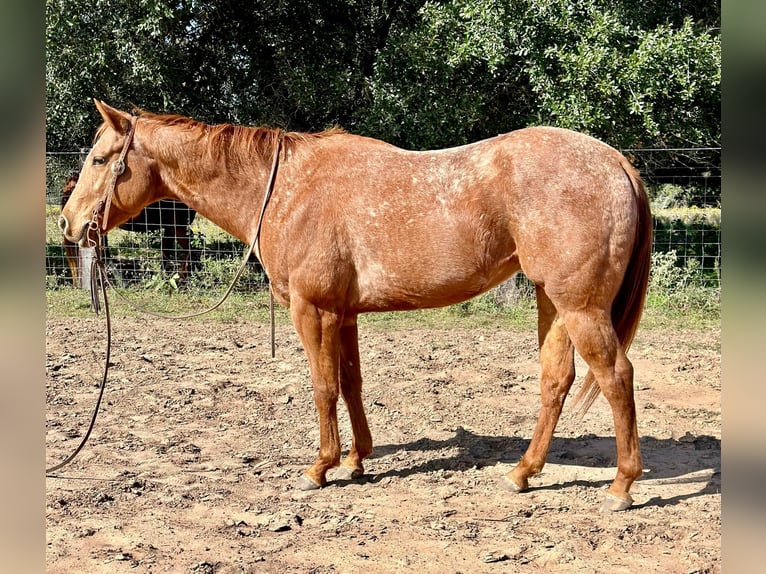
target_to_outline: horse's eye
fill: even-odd
[[[106,161],[104,157],[96,156],[98,157],[94,157],[93,161],[93,165],[104,165]]]

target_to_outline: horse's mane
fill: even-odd
[[[146,120],[158,127],[176,127],[201,140],[205,138],[209,153],[216,155],[225,151],[232,152],[241,157],[251,157],[256,154],[264,159],[271,159],[278,139],[281,134],[283,150],[290,150],[300,143],[313,141],[346,132],[341,128],[336,126],[317,133],[286,132],[278,128],[241,126],[228,123],[212,125],[179,115],[167,114],[157,114],[135,109],[138,119]]]
[[[272,159],[277,141],[281,134],[283,150],[287,151],[293,149],[297,144],[314,141],[334,135],[346,133],[343,129],[337,126],[316,133],[292,132],[284,131],[278,128],[241,126],[228,123],[212,125],[180,115],[170,114],[157,114],[134,108],[133,113],[139,119],[148,120],[150,126],[159,127],[178,127],[200,140],[206,139],[209,154],[216,156],[224,152],[233,152],[239,157],[252,159],[254,153],[264,159]],[[107,124],[103,123],[97,130],[93,141],[98,140],[107,128]]]

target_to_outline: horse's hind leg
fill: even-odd
[[[538,333],[540,350],[541,374],[541,408],[536,426],[528,448],[517,466],[503,478],[503,487],[513,491],[524,491],[528,486],[528,477],[540,472],[544,466],[551,440],[565,400],[575,376],[574,359],[574,349],[564,324],[550,300],[541,288],[537,286],[538,318]]]
[[[633,389],[633,368],[626,356],[619,342],[611,321],[610,313],[603,309],[585,309],[562,314],[569,333],[578,352],[589,366],[601,391],[608,401],[612,409],[615,428],[617,451],[617,475],[609,489],[606,500],[600,510],[609,511],[624,510],[633,503],[629,493],[632,482],[642,474],[642,464],[639,443]]]
[[[336,474],[336,478],[343,479],[355,479],[360,477],[364,474],[363,460],[372,453],[372,440],[366,417],[362,400],[362,381],[358,345],[358,330],[355,317],[352,324],[348,319],[341,329],[340,386],[342,396],[347,406],[351,423],[353,435],[352,445],[348,455],[344,460]]]

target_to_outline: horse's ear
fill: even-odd
[[[95,105],[106,124],[119,133],[126,132],[131,120],[130,115],[114,108],[94,98]]]

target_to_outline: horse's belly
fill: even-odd
[[[508,279],[520,269],[515,254],[498,260],[494,265],[482,268],[478,266],[476,261],[467,261],[463,262],[448,258],[425,260],[415,257],[406,265],[388,266],[378,261],[371,262],[358,269],[356,282],[358,303],[360,312],[442,307],[464,301],[486,291]]]

